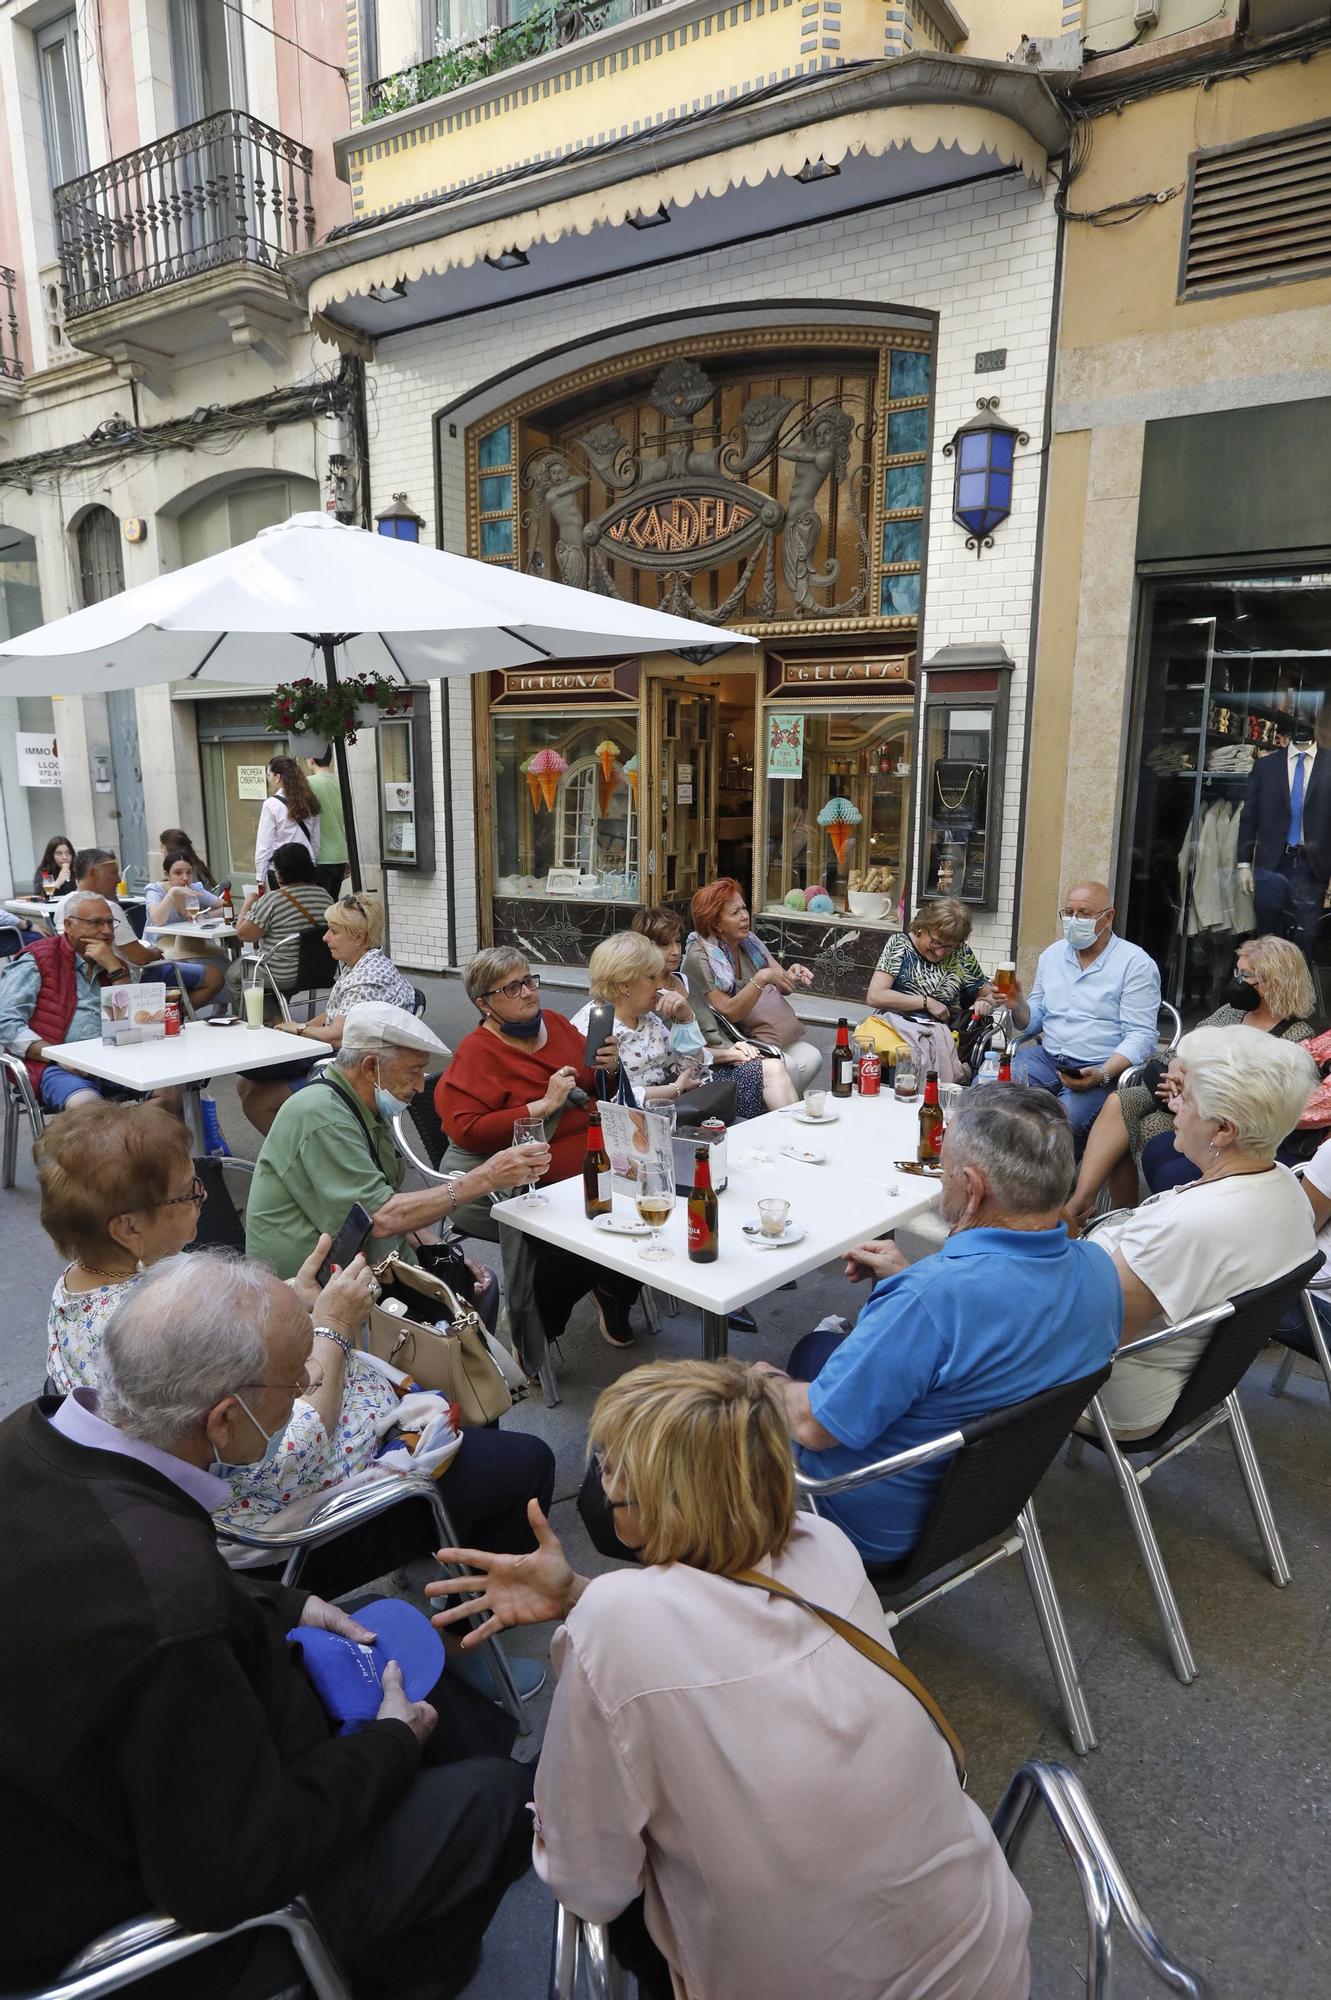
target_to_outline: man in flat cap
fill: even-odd
[[[491,1192],[538,1180],[549,1168],[549,1147],[543,1144],[509,1148],[473,1170],[418,1191],[401,1192],[406,1166],[394,1143],[391,1122],[425,1086],[428,1058],[446,1059],[451,1051],[425,1023],[404,1009],[382,1002],[365,1002],[348,1009],[340,1049],[326,1074],[282,1104],[260,1151],[246,1209],[246,1250],[284,1278],[293,1277],[325,1231],[335,1237],[353,1205],[359,1202],[372,1217],[372,1236],[365,1253],[372,1263],[394,1253],[414,1261],[413,1236],[446,1221],[456,1209]],[[475,1276],[489,1278],[478,1265]]]

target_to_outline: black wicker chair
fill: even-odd
[[[1082,1755],[1095,1747],[1096,1740],[1033,1507],[1033,1493],[1078,1419],[1109,1374],[1109,1366],[963,1424],[953,1432],[853,1472],[818,1481],[797,1470],[796,1483],[818,1512],[818,1499],[867,1485],[941,1458],[951,1459],[914,1550],[896,1564],[865,1565],[894,1623],[1005,1557],[1020,1553],[1073,1746]],[[950,1574],[931,1587],[927,1581],[946,1568]]]
[[[1167,1419],[1150,1436],[1136,1440],[1115,1440],[1098,1393],[1089,1406],[1095,1430],[1073,1440],[1068,1459],[1075,1463],[1083,1443],[1092,1445],[1108,1458],[1126,1505],[1176,1675],[1186,1684],[1195,1677],[1196,1667],[1163,1558],[1140,1488],[1164,1462],[1195,1444],[1213,1429],[1226,1425],[1274,1584],[1283,1588],[1290,1573],[1250,1433],[1237,1396],[1238,1385],[1267,1342],[1278,1337],[1279,1325],[1324,1260],[1320,1252],[1296,1269],[1221,1306],[1125,1344],[1115,1360],[1159,1349],[1181,1336],[1213,1329]]]
[[[206,1190],[208,1198],[201,1206],[195,1240],[186,1248],[191,1250],[226,1249],[245,1252],[245,1237],[243,1203],[238,1207],[228,1182],[228,1176],[239,1176],[247,1188],[254,1171],[254,1163],[232,1156],[210,1156],[196,1157],[194,1163],[195,1173]]]

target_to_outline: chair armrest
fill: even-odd
[[[407,1113],[398,1113],[390,1121],[395,1143],[399,1151],[409,1164],[432,1184],[442,1184],[460,1179],[461,1175],[454,1173],[445,1173],[434,1167],[422,1157],[407,1135]]]
[[[1115,1361],[1166,1345],[1185,1335],[1197,1333],[1215,1325],[1232,1316],[1234,1309],[1232,1303],[1228,1302],[1214,1310],[1198,1313],[1167,1327],[1142,1336],[1119,1347],[1114,1357]]]
[[[408,1475],[388,1474],[383,1479],[333,1487],[314,1502],[303,1525],[284,1528],[248,1528],[229,1522],[218,1529],[219,1540],[281,1553],[307,1547],[382,1513],[404,1500],[431,1496],[433,1481]]]
[[[856,1489],[955,1453],[966,1444],[965,1433],[957,1430],[884,1459],[846,1473],[822,1479],[812,1479],[797,1467],[795,1473],[795,1483],[798,1491],[819,1497]]]

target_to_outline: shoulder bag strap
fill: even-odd
[[[384,1171],[371,1131],[362,1106],[349,1091],[340,1089],[327,1077],[321,1076],[313,1082],[332,1091],[340,1102],[347,1102],[352,1109],[363,1135],[376,1173],[382,1176]]]
[[[820,1619],[853,1647],[857,1652],[887,1673],[910,1693],[924,1708],[949,1748],[963,1791],[968,1783],[964,1748],[937,1702],[913,1673],[881,1642],[837,1614],[804,1598],[794,1591],[761,1572],[745,1570],[733,1574],[731,1580],[749,1587],[760,1588],[799,1605]]]
[[[279,892],[290,903],[295,907],[305,920],[306,924],[317,927],[321,926],[322,920],[312,916],[301,902],[284,886],[279,885]]]

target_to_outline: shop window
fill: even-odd
[[[1219,1007],[1240,940],[1259,933],[1291,938],[1317,970],[1331,964],[1331,926],[1324,907],[1331,884],[1331,663],[1326,634],[1331,624],[1331,574],[1310,571],[1151,580],[1143,591],[1139,711],[1141,732],[1127,889],[1120,927],[1161,965],[1163,993],[1193,1021]],[[1297,853],[1290,853],[1295,822],[1291,793],[1299,746],[1308,747]]]
[[[122,592],[125,587],[119,521],[105,506],[95,506],[87,511],[79,524],[76,535],[81,599],[85,608]]]
[[[178,517],[181,563],[191,563],[247,542],[265,528],[286,520],[298,512],[322,511],[318,482],[296,475],[274,475],[238,482],[195,502]]]
[[[533,716],[500,711],[492,717],[494,776],[493,866],[497,896],[636,902],[639,898],[638,730],[636,712]]]
[[[884,483],[878,612],[885,619],[915,620],[918,616],[925,533],[924,516],[932,357],[927,353],[903,349],[892,351],[888,373],[888,408],[885,447],[887,461]]]
[[[896,923],[908,860],[912,709],[905,702],[863,711],[794,712],[774,705],[766,713],[768,819],[764,905],[766,911],[797,914],[795,896],[804,904],[820,891],[831,901],[831,911],[814,909],[812,916],[837,915]]]

